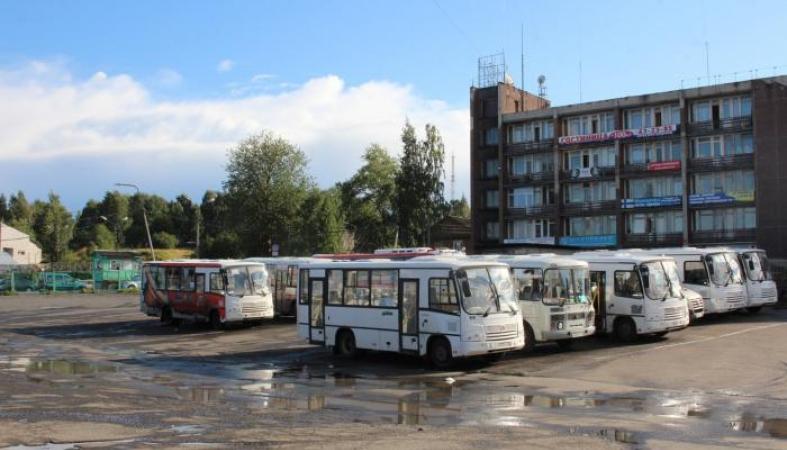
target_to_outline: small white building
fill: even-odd
[[[22,265],[33,265],[41,263],[42,255],[42,251],[36,244],[31,241],[30,236],[4,223],[0,222],[0,252],[7,254],[12,258],[15,264]]]

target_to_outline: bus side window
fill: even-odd
[[[302,269],[299,273],[300,280],[299,281],[299,304],[308,304],[308,287],[309,269]]]
[[[297,271],[297,266],[293,265],[289,265],[287,269],[288,273],[287,278],[289,287],[296,287],[296,282],[298,270]]]
[[[684,264],[684,279],[686,284],[708,285],[708,280],[707,273],[704,262],[699,261],[686,261]]]
[[[166,275],[167,281],[166,288],[167,290],[176,291],[180,289],[181,277],[181,269],[178,267],[166,267]]]
[[[515,278],[517,283],[518,299],[525,301],[541,301],[541,271],[533,269],[523,269],[518,271],[519,272]]]
[[[635,298],[643,298],[643,293],[641,284],[637,274],[635,271],[615,271],[615,295],[620,297]]]
[[[429,307],[432,309],[457,314],[459,313],[459,307],[455,288],[451,279],[444,278],[429,279]]]
[[[326,276],[328,284],[328,296],[327,303],[331,305],[342,305],[343,281],[343,270],[328,270]]]
[[[184,291],[188,291],[190,292],[195,290],[195,268],[182,268],[182,274],[180,290]]]
[[[398,274],[396,270],[372,270],[371,295],[371,302],[372,306],[385,307],[398,307]]]
[[[212,292],[216,292],[221,293],[224,289],[223,280],[222,276],[220,272],[211,272],[209,275],[209,290]]]
[[[195,289],[197,293],[204,293],[205,291],[205,274],[203,273],[199,273],[195,275],[195,285],[196,283]]]

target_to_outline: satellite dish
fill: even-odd
[[[510,74],[506,73],[505,74],[504,78],[505,84],[511,85],[515,84],[514,83],[513,77]]]
[[[546,78],[543,74],[538,76],[537,81],[539,85],[543,85],[545,82]]]

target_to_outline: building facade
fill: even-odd
[[[755,244],[766,249],[772,257],[787,258],[787,198],[782,193],[787,183],[787,134],[787,76],[760,79],[556,107],[509,84],[471,89],[471,138],[472,252],[518,252],[527,247],[609,248],[728,244]],[[512,102],[519,97],[529,101]]]
[[[16,265],[33,265],[41,263],[42,255],[42,251],[36,244],[31,241],[30,236],[12,227],[0,222],[0,251],[10,256]]]

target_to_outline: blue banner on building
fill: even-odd
[[[665,196],[661,197],[631,198],[621,199],[621,208],[625,209],[638,208],[658,207],[675,206],[679,206],[681,203],[681,196]]]
[[[569,236],[561,237],[559,241],[560,245],[579,247],[604,247],[615,246],[617,243],[615,234],[610,235],[576,236]]]

